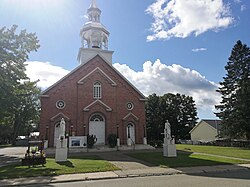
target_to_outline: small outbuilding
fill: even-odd
[[[190,132],[192,142],[193,141],[213,141],[219,138],[220,134],[221,125],[221,121],[219,120],[201,120]]]

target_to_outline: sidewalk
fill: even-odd
[[[37,177],[25,178],[11,179],[1,180],[0,186],[8,186],[19,185],[19,186],[23,185],[38,184],[61,183],[66,182],[83,181],[90,180],[113,179],[131,177],[138,177],[155,176],[166,175],[185,174],[189,174],[189,175],[201,173],[218,172],[226,172],[240,170],[250,170],[250,164],[241,164],[239,165],[224,165],[210,166],[188,167],[177,168],[173,169],[174,168],[151,167],[139,169],[123,170],[112,171],[108,172],[86,173],[80,174],[76,174],[62,175],[50,177]]]

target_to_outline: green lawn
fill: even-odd
[[[82,173],[94,172],[111,171],[118,170],[119,168],[104,160],[102,160],[97,157],[96,157],[90,156],[92,157],[77,157],[69,158],[67,162],[56,163],[54,158],[46,158],[47,162],[44,167],[42,166],[36,166],[32,167],[17,165],[12,165],[8,166],[0,167],[0,181],[1,179],[12,178],[27,177],[44,176],[50,176],[63,174]]]
[[[2,144],[4,145],[0,145],[0,148],[12,147],[12,145],[10,144]]]
[[[170,158],[164,157],[162,152],[144,152],[140,153],[129,153],[128,155],[137,159],[145,161],[152,164],[156,166],[171,167],[180,167],[201,166],[219,165],[226,164],[237,164],[250,163],[250,162],[243,161],[234,159],[222,158],[220,157],[203,155],[187,153],[179,152],[177,153],[177,157],[173,158]]]
[[[237,148],[233,147],[228,147],[210,146],[205,146],[193,145],[181,144],[177,144],[176,146],[177,150],[179,150],[191,152],[195,152],[211,154],[219,155],[224,156],[233,157],[237,158],[250,159],[250,149]]]

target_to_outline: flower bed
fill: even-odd
[[[43,165],[43,167],[45,163],[46,165],[46,157],[42,155],[31,155],[33,156],[28,156],[22,159],[22,165],[24,166],[39,165]]]

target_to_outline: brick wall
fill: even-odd
[[[116,134],[117,128],[117,123],[119,126],[119,135],[122,144],[126,144],[127,136],[126,128],[128,123],[131,122],[135,125],[135,131],[136,143],[141,144],[143,142],[145,119],[145,104],[143,100],[145,98],[136,90],[99,56],[97,56],[85,64],[80,66],[71,72],[71,73],[48,89],[41,95],[41,107],[42,107],[40,123],[40,129],[41,139],[46,137],[46,131],[49,138],[49,145],[50,147],[54,145],[54,129],[56,123],[60,122],[61,118],[64,117],[66,121],[66,132],[70,133],[74,132],[77,136],[83,136],[85,131],[85,136],[88,132],[89,128],[88,126],[90,117],[95,113],[100,113],[105,119],[105,130],[106,138],[111,132]],[[93,103],[96,99],[93,99],[93,85],[95,81],[99,81],[102,86],[102,97],[99,102]],[[59,110],[56,106],[56,101],[63,100],[66,104],[65,108]],[[132,102],[134,106],[133,110],[128,110],[126,106],[127,102]],[[109,106],[113,111],[109,111]],[[91,107],[85,108],[90,105]]]

